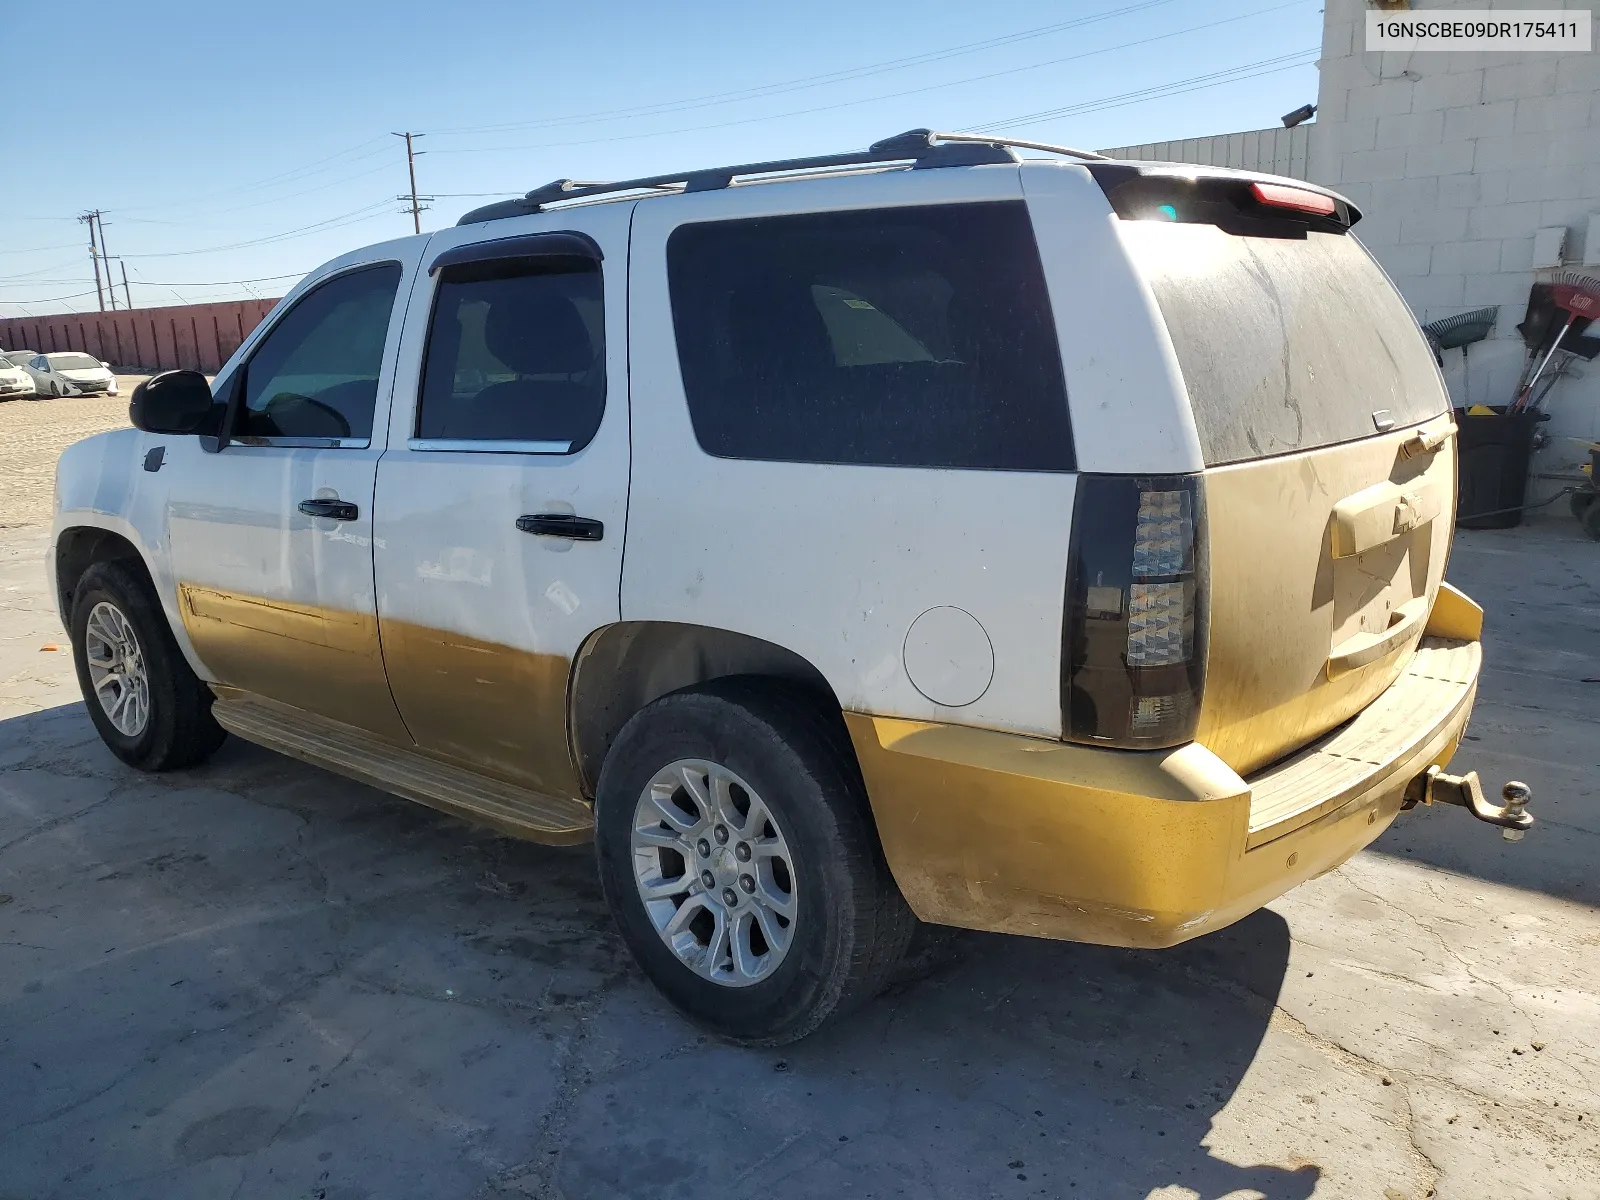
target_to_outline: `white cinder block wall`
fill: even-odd
[[[1303,124],[1290,128],[1277,127],[1205,137],[1110,148],[1099,152],[1113,158],[1201,164],[1264,172],[1307,179],[1310,134],[1315,126]]]
[[[1527,351],[1515,326],[1523,319],[1530,286],[1557,273],[1533,268],[1535,235],[1542,228],[1565,228],[1566,267],[1600,277],[1600,262],[1583,265],[1591,221],[1600,228],[1600,50],[1584,53],[1371,53],[1364,51],[1366,0],[1326,0],[1318,111],[1310,141],[1308,178],[1349,195],[1366,213],[1357,230],[1423,322],[1495,303],[1502,308],[1491,339],[1463,351],[1445,352],[1445,374],[1455,402],[1503,404],[1511,400]],[[1577,363],[1585,377],[1558,381],[1547,400],[1549,442],[1534,458],[1529,500],[1542,499],[1569,482],[1587,454],[1568,437],[1600,441],[1600,363]],[[1519,4],[1490,0],[1412,0],[1411,9],[1600,8],[1596,0],[1529,0]]]

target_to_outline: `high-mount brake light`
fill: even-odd
[[[1073,741],[1133,748],[1153,748],[1180,744],[1193,738],[1206,662],[1204,503],[1198,476],[1138,477],[1081,474],[1074,511],[1064,628],[1062,696],[1064,735]]]
[[[1332,217],[1336,212],[1336,203],[1332,197],[1305,189],[1258,181],[1251,184],[1252,195],[1260,203],[1266,206]]]

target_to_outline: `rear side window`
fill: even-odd
[[[1236,236],[1211,225],[1142,220],[1121,222],[1120,234],[1157,299],[1184,376],[1205,461],[1213,466],[1347,442],[1439,415],[1449,404],[1432,357],[1407,305],[1358,241],[1349,234],[1310,232],[1298,237]]]
[[[245,399],[233,434],[238,438],[306,437],[321,439],[370,439],[385,342],[402,270],[398,264],[385,264],[340,275],[310,291],[271,329],[249,359],[245,372]]]
[[[535,257],[469,263],[443,268],[431,321],[416,434],[422,439],[503,442],[554,453],[574,452],[589,443],[600,426],[605,396],[602,278],[598,262],[564,257]]]
[[[667,250],[670,290],[680,363],[693,425],[701,447],[715,456],[773,461],[1070,472],[1074,459],[1062,367],[1040,260],[1024,203],[1001,202],[808,214],[686,225],[672,233]]]

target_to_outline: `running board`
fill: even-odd
[[[548,796],[476,774],[392,745],[347,725],[229,690],[215,701],[212,714],[225,729],[243,739],[453,815],[489,826],[514,837],[552,845],[578,844],[592,839],[594,821],[590,807],[578,800]]]

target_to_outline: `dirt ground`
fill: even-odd
[[[1488,608],[1485,676],[1458,768],[1531,783],[1539,825],[1517,846],[1455,809],[1409,813],[1369,851],[1231,928],[1168,952],[1141,953],[972,934],[956,935],[944,957],[852,1018],[784,1052],[741,1051],[709,1040],[674,1014],[635,970],[608,922],[588,853],[513,842],[233,739],[203,768],[155,778],[127,770],[100,745],[82,705],[44,578],[51,464],[61,445],[124,419],[125,399],[0,404],[0,1197],[177,1200],[463,1198],[1063,1197],[1204,1200],[1594,1200],[1600,1196],[1600,681],[1600,549],[1565,518],[1458,538],[1449,577]]]
[[[55,462],[61,451],[74,442],[90,435],[127,425],[128,400],[134,387],[146,376],[118,376],[120,395],[8,400],[0,403],[0,531],[36,524],[48,525],[50,518]]]

